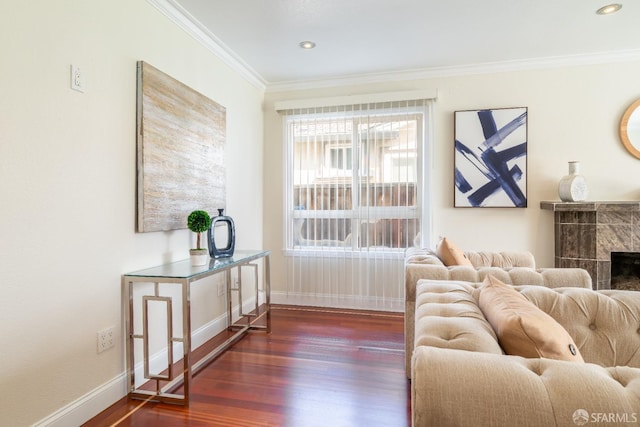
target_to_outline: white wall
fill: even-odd
[[[553,267],[553,213],[539,209],[542,200],[558,200],[557,183],[568,171],[567,161],[579,160],[590,190],[589,200],[640,200],[640,161],[626,152],[618,137],[618,124],[624,111],[640,94],[637,77],[640,73],[640,61],[605,64],[404,81],[354,86],[267,93],[265,103],[265,168],[271,172],[271,181],[264,186],[265,199],[270,201],[265,207],[265,246],[275,251],[272,260],[272,279],[275,291],[283,291],[285,281],[284,258],[278,249],[283,248],[282,229],[282,172],[283,165],[281,120],[273,107],[275,101],[404,90],[437,89],[438,97],[435,107],[434,127],[432,212],[433,216],[432,245],[440,234],[448,236],[466,250],[529,250],[534,254],[540,267]],[[453,112],[457,110],[528,106],[528,205],[526,209],[453,208]]]
[[[140,234],[135,233],[136,119],[136,61],[144,60],[226,107],[227,111],[227,211],[236,221],[238,248],[262,248],[262,191],[263,89],[251,84],[144,0],[77,0],[39,1],[0,3],[0,37],[3,47],[0,57],[0,269],[0,387],[4,392],[0,404],[0,425],[23,426],[38,422],[124,374],[120,276],[126,272],[187,257],[193,236],[188,230]],[[115,348],[96,354],[96,331],[115,325],[118,339]],[[70,90],[70,64],[80,65],[86,76],[86,93]],[[204,315],[194,323],[194,329],[207,320]]]

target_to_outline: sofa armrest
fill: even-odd
[[[405,348],[405,372],[408,378],[410,378],[410,361],[414,346],[415,317],[416,299],[416,292],[419,281],[425,279],[450,281],[454,276],[458,281],[474,282],[477,275],[477,270],[469,266],[460,266],[446,267],[441,263],[413,263],[405,264],[405,311],[404,315],[405,319],[404,324]]]
[[[462,426],[475,425],[508,426],[540,426],[545,425],[574,426],[574,414],[579,410],[586,410],[590,422],[594,421],[591,417],[601,414],[617,414],[631,425],[640,421],[640,369],[628,367],[605,368],[592,364],[543,359],[526,359],[518,357],[422,346],[415,350],[412,362],[412,426]]]

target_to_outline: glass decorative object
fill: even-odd
[[[233,256],[235,245],[235,227],[233,219],[231,217],[224,215],[224,209],[218,209],[218,216],[213,217],[212,220],[211,226],[208,231],[209,251],[211,257],[216,258],[230,257]]]

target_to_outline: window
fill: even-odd
[[[422,203],[425,186],[424,171],[426,147],[427,101],[412,101],[287,111],[284,119],[287,158],[286,199],[286,248],[295,251],[400,251],[419,243],[422,233]]]
[[[352,170],[352,148],[349,144],[349,146],[343,146],[329,147],[328,151],[330,162],[330,167],[335,169],[344,170]]]

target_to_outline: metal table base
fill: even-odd
[[[129,312],[125,318],[127,335],[126,353],[128,396],[133,399],[141,399],[176,404],[188,405],[191,381],[194,374],[240,339],[249,331],[255,330],[270,333],[271,329],[270,294],[270,278],[269,251],[238,251],[231,258],[212,259],[207,266],[191,266],[189,259],[122,275],[124,303]],[[227,308],[227,330],[234,332],[227,339],[195,363],[192,361],[191,300],[191,283],[219,273],[225,273]],[[162,304],[166,305],[167,369],[159,373],[151,373],[149,364],[150,304]],[[181,303],[182,337],[175,336],[173,325],[173,316],[174,302],[172,297],[160,295],[160,283],[165,284],[177,284],[181,286]],[[242,281],[242,268],[254,268],[255,296],[256,300],[255,309],[247,313],[243,312]],[[153,283],[153,294],[142,296],[142,330],[136,334],[134,314],[134,285],[141,283]],[[143,363],[145,384],[155,386],[151,389],[136,388],[135,343],[138,339],[143,345]],[[265,301],[263,312],[259,312],[259,278],[257,260],[264,259],[264,284],[263,289]],[[182,368],[178,373],[174,368],[173,347],[174,343],[183,343]],[[239,321],[233,323],[232,292],[238,293]],[[237,287],[232,286],[231,270],[237,268]],[[171,393],[181,386],[183,387],[183,395]],[[266,318],[263,324],[257,324],[262,318]]]

